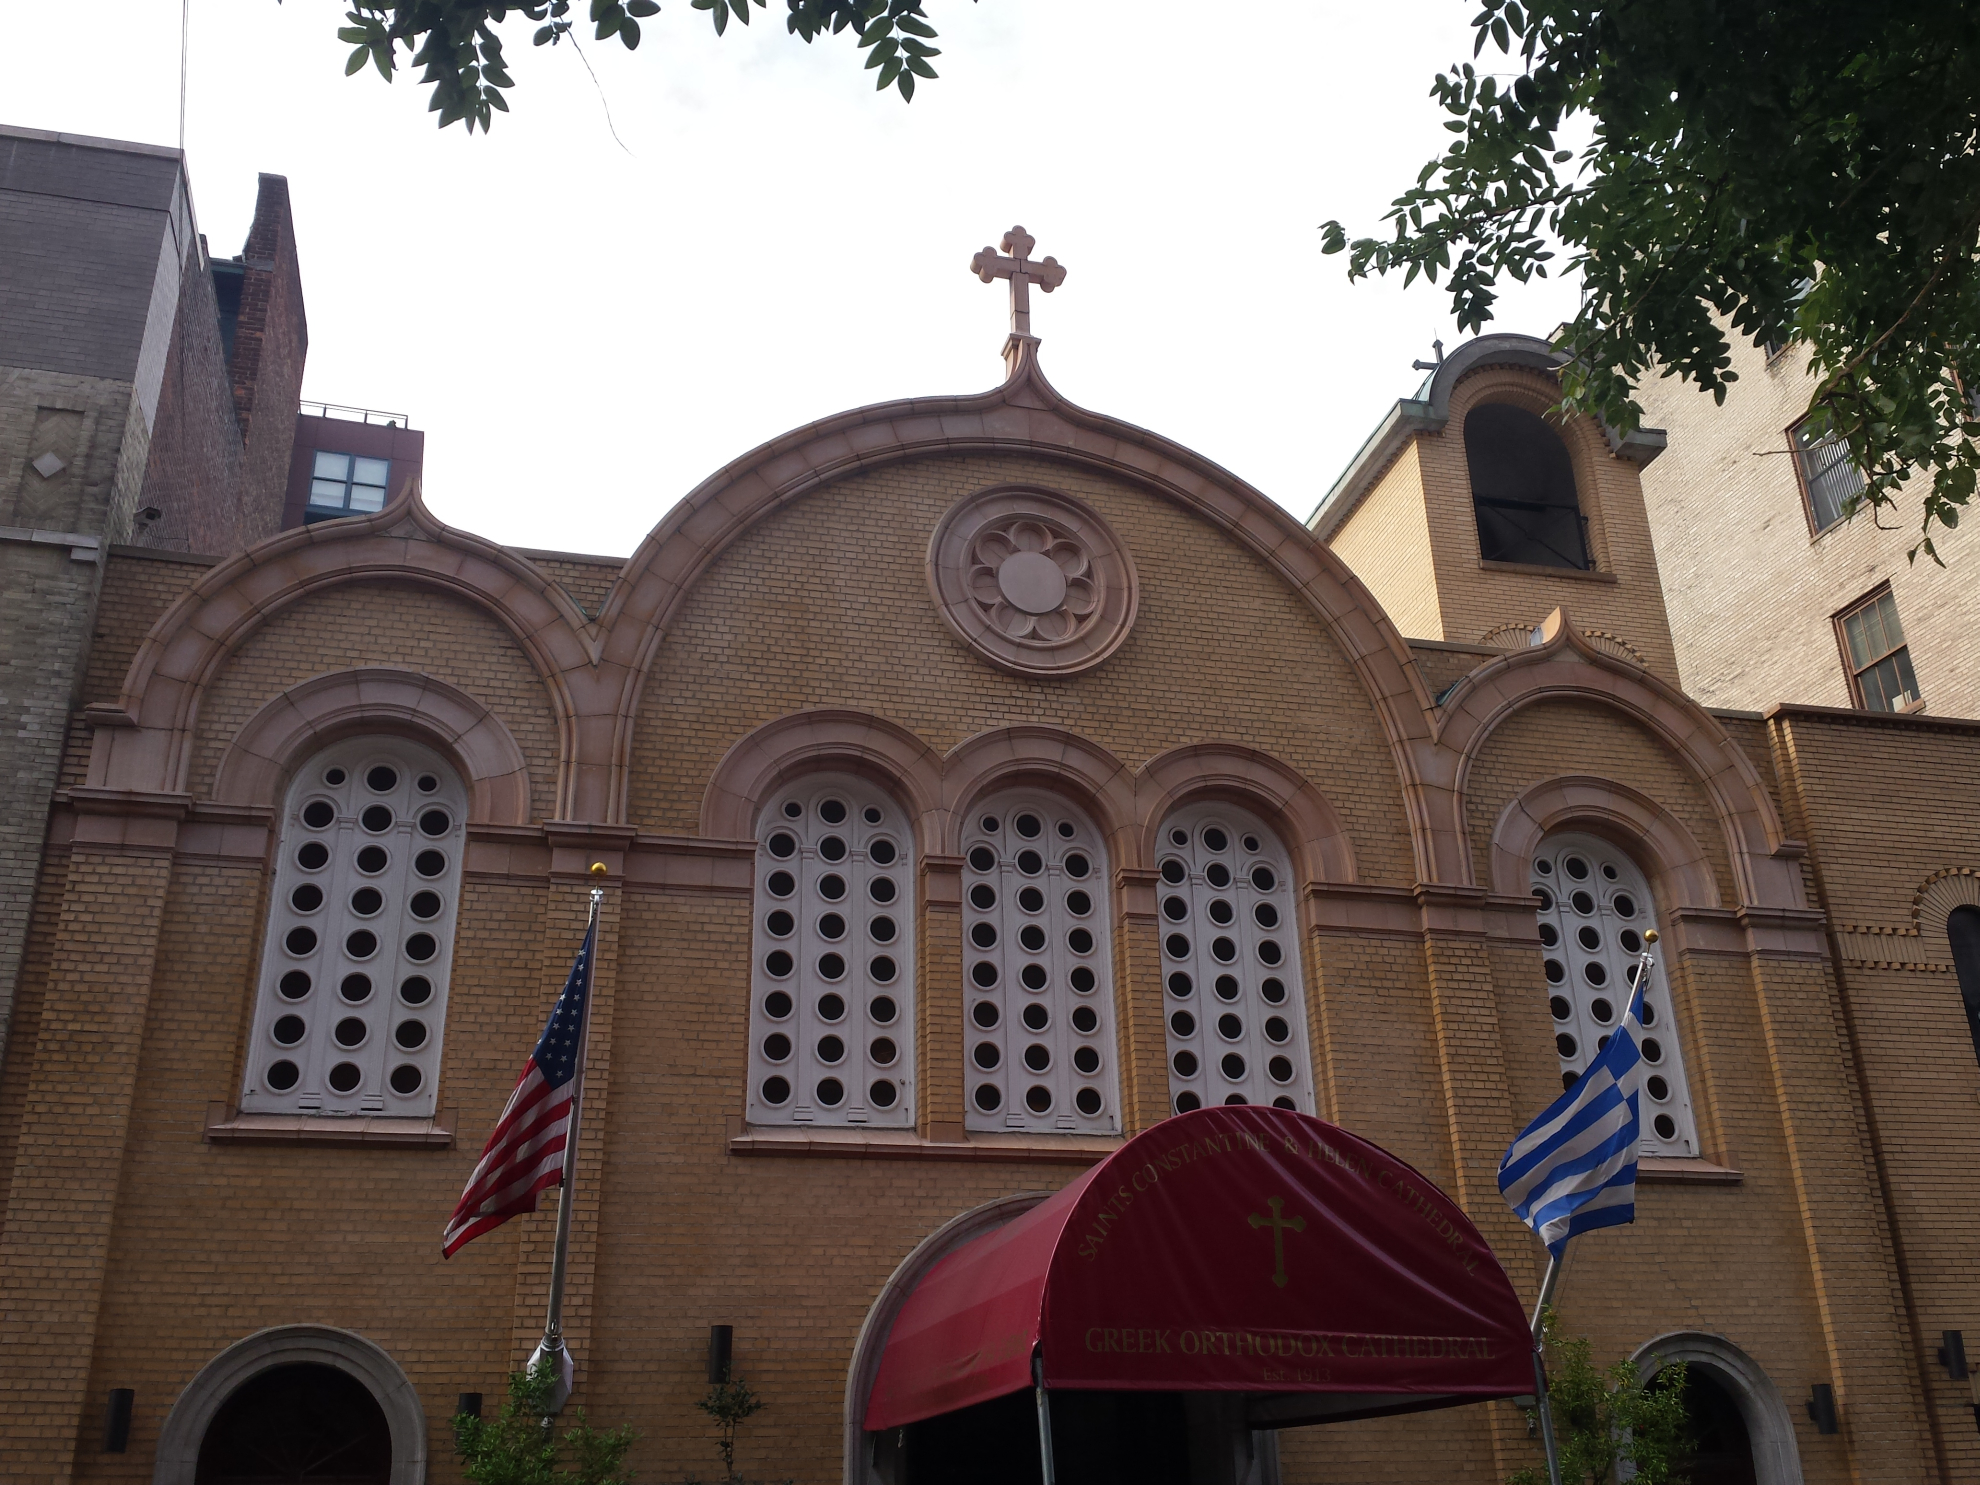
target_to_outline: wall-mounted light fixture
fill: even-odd
[[[103,1452],[117,1454],[127,1453],[135,1391],[129,1388],[116,1388],[109,1392],[105,1411]]]
[[[1956,1330],[1942,1331],[1942,1344],[1938,1351],[1938,1358],[1953,1380],[1968,1380],[1972,1402],[1972,1409],[1976,1422],[1976,1426],[1980,1426],[1980,1376],[1973,1373],[1969,1367],[1963,1341],[1963,1332]]]
[[[1955,1380],[1968,1379],[1969,1370],[1963,1340],[1963,1332],[1956,1330],[1944,1330],[1942,1334],[1942,1344],[1938,1351],[1939,1363],[1947,1369],[1950,1377]]]
[[[733,1344],[733,1327],[729,1325],[710,1325],[707,1364],[707,1377],[710,1385],[719,1386],[729,1382],[731,1375]]]
[[[1839,1432],[1838,1414],[1832,1384],[1818,1383],[1811,1386],[1811,1394],[1805,1405],[1809,1416],[1815,1424],[1820,1435],[1833,1435]]]
[[[462,1392],[457,1395],[457,1404],[454,1416],[465,1416],[477,1419],[481,1418],[483,1403],[483,1394],[479,1392]]]

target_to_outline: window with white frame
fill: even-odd
[[[1098,831],[1082,812],[1050,793],[1016,789],[976,803],[963,834],[966,1022],[968,1097],[965,1126],[972,1130],[1107,1134],[1120,1131],[1112,990],[1106,857]]]
[[[1162,826],[1159,868],[1169,1086],[1173,1111],[1184,1112],[1210,1104],[1265,1104],[1310,1113],[1314,1111],[1310,1059],[1304,1021],[1290,861],[1278,837],[1250,813],[1228,805],[1206,802],[1181,809]]]
[[[1563,1087],[1570,1089],[1619,1024],[1635,981],[1645,932],[1656,927],[1653,900],[1642,873],[1628,856],[1598,837],[1565,832],[1544,839],[1532,862],[1531,889],[1537,903],[1543,962]],[[1667,946],[1658,946],[1658,960],[1642,1001],[1642,1154],[1693,1158],[1699,1150],[1664,963]]]
[[[758,822],[748,1115],[752,1123],[903,1127],[914,1125],[913,843],[906,812],[885,792],[855,777],[810,775],[771,797]]]
[[[243,1112],[429,1116],[434,1112],[460,881],[467,799],[460,777],[431,748],[397,738],[350,738],[323,750],[297,771],[285,800],[273,894],[241,1102]]]

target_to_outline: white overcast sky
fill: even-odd
[[[1159,431],[1222,463],[1303,518],[1395,397],[1410,392],[1433,338],[1458,341],[1441,288],[1346,282],[1342,258],[1323,258],[1318,224],[1333,216],[1364,232],[1447,136],[1426,89],[1438,68],[1470,53],[1471,0],[1225,4],[1197,0],[929,0],[943,75],[908,104],[875,91],[849,36],[803,46],[784,32],[781,0],[720,40],[686,0],[664,0],[638,51],[587,43],[624,150],[607,130],[598,92],[570,47],[532,49],[526,18],[509,21],[513,111],[486,137],[435,128],[415,76],[344,78],[337,0],[193,0],[186,139],[197,212],[216,257],[239,252],[262,170],[290,179],[311,333],[306,397],[406,412],[427,435],[426,497],[443,520],[516,545],[622,554],[706,475],[792,426],[875,400],[982,390],[1000,381],[1008,295],[967,272],[970,255],[1019,221],[1070,271],[1062,289],[1033,300],[1045,371],[1073,401]],[[178,138],[179,6],[166,0],[11,6],[0,61],[0,122],[170,145]],[[1573,311],[1569,286],[1552,282],[1505,294],[1496,328],[1543,334]]]

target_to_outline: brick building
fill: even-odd
[[[8,814],[0,824],[0,1048],[4,1048],[42,841],[67,729],[85,673],[108,553],[227,554],[304,521],[311,482],[296,449],[341,449],[398,461],[399,483],[418,474],[420,434],[298,413],[308,334],[286,179],[263,174],[242,255],[213,260],[197,227],[185,164],[179,150],[0,125],[0,774],[12,784]]]
[[[1755,346],[1734,335],[1731,369],[1739,375],[1722,405],[1673,378],[1647,381],[1638,393],[1648,420],[1669,430],[1671,452],[1644,475],[1644,491],[1663,571],[1672,631],[1686,688],[1708,704],[1752,709],[1779,701],[1874,710],[1922,710],[1951,717],[1980,717],[1980,675],[1969,639],[1980,620],[1980,588],[1970,572],[1970,541],[1961,530],[1934,533],[1945,566],[1907,556],[1921,538],[1912,515],[1845,515],[1846,501],[1864,485],[1839,444],[1809,439],[1801,423],[1813,385],[1805,348]]]
[[[1980,1192],[1978,726],[1931,716],[1712,711],[1682,691],[1640,481],[1656,443],[1544,423],[1553,369],[1518,337],[1459,352],[1377,434],[1321,514],[1328,545],[1235,476],[1160,436],[1067,403],[1018,332],[994,391],[866,407],[798,429],[712,474],[625,560],[510,549],[440,524],[409,487],[382,509],[284,531],[222,561],[113,551],[48,833],[13,1043],[0,1085],[0,1333],[17,1364],[0,1381],[0,1455],[26,1480],[217,1482],[267,1475],[246,1456],[340,1427],[352,1481],[457,1480],[446,1421],[464,1393],[492,1398],[538,1336],[554,1215],[546,1206],[441,1261],[438,1236],[580,938],[591,864],[607,866],[567,1319],[590,1416],[637,1425],[643,1479],[713,1472],[704,1394],[708,1327],[733,1326],[736,1366],[769,1405],[742,1430],[745,1474],[817,1482],[971,1480],[1002,1459],[986,1431],[866,1433],[867,1400],[895,1316],[934,1266],[1177,1111],[1236,1099],[1314,1113],[1395,1151],[1459,1203],[1530,1299],[1543,1255],[1499,1200],[1494,1173],[1507,1141],[1587,1063],[1644,929],[1663,934],[1637,1223],[1578,1243],[1558,1300],[1602,1356],[1688,1360],[1719,1481],[1955,1481],[1980,1468],[1967,1387],[1935,1359],[1941,1332],[1980,1325],[1967,1216]],[[1511,1401],[1280,1431],[1264,1384],[1187,1419],[1164,1479],[1498,1481],[1538,1453]],[[1935,785],[1861,808],[1863,770]]]

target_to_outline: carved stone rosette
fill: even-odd
[[[946,512],[931,537],[927,569],[932,593],[943,618],[964,641],[998,667],[1025,675],[1068,675],[1100,663],[1122,643],[1133,624],[1138,602],[1138,576],[1125,546],[1098,513],[1068,494],[1032,487],[998,486],[965,496]]]

